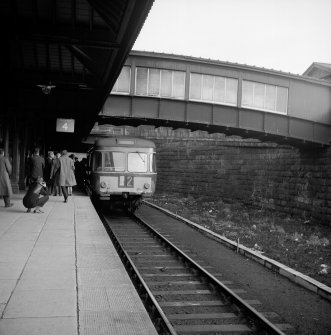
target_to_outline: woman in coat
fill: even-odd
[[[9,161],[4,155],[4,151],[1,147],[0,150],[0,197],[3,197],[5,205],[5,207],[10,207],[14,205],[10,202],[10,198],[12,194],[12,189],[9,177],[12,171],[12,169],[11,165]]]

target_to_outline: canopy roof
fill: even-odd
[[[136,39],[152,5],[154,0],[5,0],[0,2],[0,20],[3,48],[0,65],[4,87],[2,91],[2,106],[0,116],[11,117],[16,114],[19,118],[37,122],[44,119],[46,125],[45,134],[60,146],[63,139],[77,149],[82,138],[88,135]],[[75,133],[71,135],[55,132],[56,118],[75,118]]]

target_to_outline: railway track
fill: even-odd
[[[159,232],[142,220],[134,216],[122,214],[102,217],[105,225],[146,307],[156,327],[160,334],[289,334],[292,328],[289,324],[281,323],[281,319],[274,313],[258,312],[256,307],[260,303],[253,299],[242,299],[238,294],[240,290],[230,289],[227,285],[232,283],[218,279],[222,274],[212,273],[212,268],[200,262],[198,263],[186,254],[187,250],[183,249],[170,242],[166,235]]]

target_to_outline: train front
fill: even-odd
[[[119,207],[124,207],[133,211],[138,208],[142,201],[143,197],[150,197],[155,192],[156,182],[156,171],[155,144],[151,141],[140,139],[117,139],[107,142],[99,143],[95,146],[90,158],[91,164],[91,174],[90,185],[93,195],[102,202],[103,206],[109,208]]]

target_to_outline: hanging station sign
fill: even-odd
[[[67,119],[57,118],[56,123],[56,132],[63,132],[70,133],[74,133],[75,120],[73,119]]]

